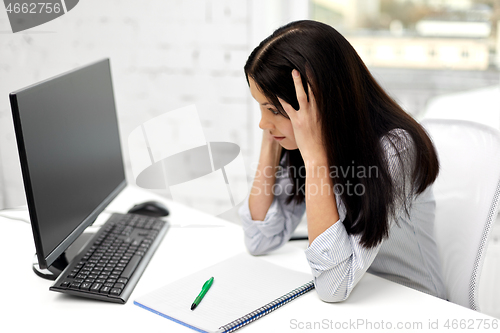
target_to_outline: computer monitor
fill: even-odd
[[[68,248],[98,216],[126,185],[116,110],[112,84],[109,59],[105,59],[73,70],[11,93],[10,99],[26,196],[35,244],[38,263],[34,265],[35,273],[49,279],[55,279],[68,263],[66,252]]]

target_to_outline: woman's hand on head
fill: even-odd
[[[327,156],[324,149],[322,132],[318,110],[316,102],[309,84],[308,89],[309,100],[304,90],[301,78],[299,72],[294,69],[292,73],[297,98],[299,105],[299,110],[295,110],[290,104],[279,98],[281,104],[291,121],[294,132],[296,143],[301,153],[305,164],[312,163],[322,162],[326,161]]]

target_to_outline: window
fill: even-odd
[[[344,35],[351,43],[379,82],[396,101],[408,112],[417,118],[435,116],[434,102],[443,98],[451,98],[479,90],[497,91],[491,88],[499,85],[498,60],[496,46],[500,44],[497,40],[493,11],[492,1],[484,0],[435,0],[431,1],[421,0],[310,0],[310,18],[331,25]],[[456,112],[455,108],[461,106],[449,101],[454,107],[447,110],[447,115],[442,109],[438,113],[440,117],[462,117],[466,112]],[[490,110],[482,110],[479,112],[499,113],[500,99],[491,93]],[[473,121],[476,110],[467,112]],[[498,121],[492,125],[500,128],[500,114]]]

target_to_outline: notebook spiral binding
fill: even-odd
[[[267,304],[248,314],[231,322],[227,325],[221,326],[217,332],[225,333],[229,333],[234,331],[260,318],[273,311],[294,299],[314,289],[314,281],[311,281],[298,288],[297,288],[272,302]]]

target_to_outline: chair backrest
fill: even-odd
[[[437,150],[440,163],[440,172],[434,186],[436,206],[435,236],[441,260],[444,283],[446,287],[448,299],[452,302],[478,311],[478,288],[486,247],[492,224],[496,220],[500,191],[500,131],[482,124],[462,120],[440,119],[424,119],[422,124],[429,134]]]

